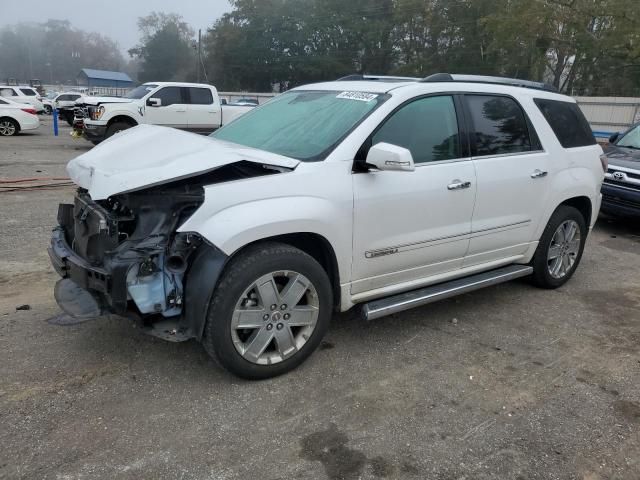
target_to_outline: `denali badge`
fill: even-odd
[[[365,257],[368,258],[373,258],[388,255],[394,254],[398,252],[398,248],[389,248],[391,249],[387,249],[372,251],[365,252]]]

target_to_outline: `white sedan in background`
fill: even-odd
[[[0,136],[7,136],[16,135],[21,131],[36,129],[41,125],[35,109],[32,105],[17,103],[6,98],[0,98]]]

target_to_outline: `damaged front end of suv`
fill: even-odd
[[[159,314],[165,317],[174,317],[182,314],[184,299],[184,275],[191,256],[203,241],[198,235],[189,233],[176,233],[177,227],[187,219],[204,200],[203,186],[182,185],[158,187],[134,193],[118,195],[101,201],[93,201],[86,190],[79,188],[73,204],[60,204],[58,214],[58,227],[54,229],[49,252],[55,269],[63,278],[56,287],[56,300],[67,313],[76,316],[95,316],[105,313],[125,314],[132,311],[142,315]]]
[[[123,171],[114,161],[99,171],[100,163],[94,158],[87,163],[92,166],[87,176],[81,162],[69,166],[70,174],[79,185],[73,203],[59,204],[57,224],[53,231],[48,251],[53,267],[61,277],[55,288],[55,300],[67,314],[77,318],[91,318],[110,313],[133,317],[141,322],[148,333],[173,341],[200,338],[211,289],[202,286],[214,286],[228,256],[197,233],[179,231],[180,227],[192,216],[205,201],[205,188],[218,183],[273,174],[282,171],[257,162],[227,159],[212,168],[173,179],[166,173],[167,179],[155,178],[152,186],[140,186],[151,179],[140,179],[137,184],[119,184],[117,178]],[[171,148],[167,145],[164,164],[173,162]],[[191,133],[170,132],[173,141]],[[188,138],[193,142],[213,142],[207,139]],[[106,142],[102,149],[106,150],[111,142]],[[112,192],[124,187],[123,193]],[[101,188],[100,179],[105,180]]]

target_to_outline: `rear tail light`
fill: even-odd
[[[36,110],[33,108],[23,108],[21,110],[27,113],[35,115],[37,114]]]
[[[599,158],[600,158],[600,160],[603,171],[604,172],[606,173],[608,168],[608,159],[606,155],[607,154],[601,154]]]

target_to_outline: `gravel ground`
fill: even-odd
[[[46,249],[58,202],[71,199],[73,188],[0,194],[0,478],[51,479],[177,478],[184,479],[546,479],[640,479],[640,223],[601,218],[589,240],[581,266],[570,283],[555,291],[542,291],[518,280],[367,324],[351,313],[336,316],[321,348],[304,365],[286,376],[262,382],[244,382],[221,371],[195,342],[171,344],[145,335],[127,320],[114,316],[67,326],[51,295],[56,276],[49,265]],[[85,140],[74,141],[64,126],[58,139],[51,136],[50,119],[35,133],[0,139],[0,178],[64,175],[64,163],[91,147]],[[15,310],[26,303],[30,310]]]

